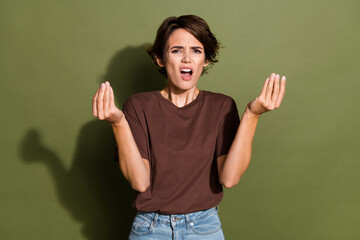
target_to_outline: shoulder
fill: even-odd
[[[133,115],[133,116],[141,114],[144,110],[149,109],[151,109],[151,106],[153,106],[156,100],[157,96],[156,97],[156,92],[140,92],[142,93],[137,93],[130,96],[124,102],[122,110],[127,115]]]
[[[230,106],[234,105],[236,106],[235,100],[230,96],[220,93],[219,93],[208,91],[203,90],[204,95],[204,99],[213,103],[214,104],[220,104],[223,106]]]
[[[126,99],[124,103],[124,107],[131,106],[136,108],[137,107],[143,106],[146,104],[150,104],[157,98],[155,90],[151,92],[143,92],[134,94],[130,96]]]
[[[156,92],[154,91],[150,91],[152,92],[142,92],[134,94],[128,97],[126,101],[131,100],[129,101],[136,102],[144,102],[148,101],[152,99],[156,96]]]
[[[234,101],[233,98],[227,95],[220,93],[204,90],[202,90],[204,94],[204,96],[212,100],[223,101]]]
[[[225,116],[234,114],[238,114],[237,106],[235,100],[231,97],[227,95],[220,93],[213,92],[209,91],[204,91],[204,101],[209,101],[213,109],[217,108],[220,112],[220,116]]]

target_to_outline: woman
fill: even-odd
[[[121,112],[114,104],[114,94],[109,82],[102,83],[93,98],[93,115],[101,120],[106,120],[112,125],[118,148],[119,164],[122,172],[133,188],[139,193],[133,203],[138,212],[133,223],[129,239],[224,239],[220,221],[217,212],[223,194],[222,187],[231,188],[237,184],[250,163],[252,142],[259,117],[263,113],[280,107],[285,91],[285,78],[273,73],[266,80],[260,95],[246,106],[240,123],[236,105],[232,98],[222,94],[197,89],[197,82],[209,64],[215,64],[219,44],[204,20],[194,15],[166,18],[159,28],[154,44],[148,51],[162,74],[167,78],[167,86],[160,91],[141,93],[128,97]]]

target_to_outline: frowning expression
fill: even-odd
[[[195,38],[192,34],[187,31],[183,29],[176,29],[170,36],[168,40],[163,63],[158,58],[158,64],[161,66],[166,68],[167,77],[170,84],[179,90],[188,90],[196,87],[197,82],[202,73],[204,67],[208,65],[208,63],[205,59],[205,54],[203,44]]]

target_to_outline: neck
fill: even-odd
[[[199,93],[199,89],[195,86],[192,88],[188,90],[183,90],[177,89],[172,87],[168,84],[164,89],[160,91],[163,97],[167,99],[172,102],[172,103],[178,107],[183,107],[196,99]]]

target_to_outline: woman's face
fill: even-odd
[[[192,34],[183,29],[176,29],[170,36],[168,40],[167,45],[166,51],[164,55],[164,62],[161,62],[158,58],[158,64],[163,67],[165,67],[169,84],[178,89],[183,91],[189,90],[195,88],[198,80],[201,75],[203,68],[209,63],[205,60],[205,56],[204,49],[202,43],[197,40]]]

